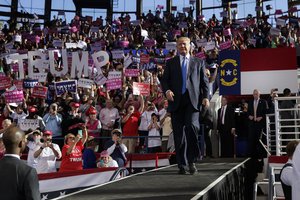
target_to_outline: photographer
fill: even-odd
[[[148,153],[152,153],[161,152],[161,147],[162,143],[160,135],[160,129],[159,116],[154,113],[152,113],[151,116],[151,121],[148,127],[149,134],[147,135],[150,136],[148,139]],[[156,136],[154,137],[150,137],[152,136]]]
[[[62,123],[62,115],[58,113],[57,114],[58,109],[58,105],[55,103],[54,103],[50,105],[49,113],[45,114],[43,118],[44,123],[45,121],[46,130],[52,130],[53,134],[53,139],[61,148],[63,145],[63,141],[59,139],[58,138],[62,136],[61,121]]]
[[[82,162],[82,150],[84,149],[84,145],[87,139],[87,135],[88,135],[86,126],[83,124],[78,124],[78,128],[79,128],[78,132],[76,136],[74,134],[70,133],[65,136],[65,145],[63,146],[62,153],[62,160],[59,172],[64,171],[70,171],[79,170],[83,169]]]
[[[34,154],[34,158],[36,159],[37,163],[36,169],[38,174],[43,173],[57,172],[56,171],[56,167],[55,162],[56,164],[56,159],[60,159],[62,155],[61,151],[58,145],[53,143],[52,142],[52,132],[47,130],[43,132],[43,136],[41,140],[40,147]]]
[[[108,154],[117,162],[119,167],[124,167],[127,159],[126,158],[125,154],[127,151],[127,147],[122,142],[121,136],[122,134],[121,130],[117,129],[115,129],[111,132],[112,138],[109,142],[108,140],[105,145],[105,149],[107,149]]]
[[[34,153],[39,150],[39,149],[42,144],[41,145],[41,140],[42,134],[40,130],[36,130],[29,133],[25,136],[27,139],[27,143],[26,143],[29,150],[28,153],[27,160],[27,164],[32,167],[35,168],[36,168],[37,164],[37,161],[34,156]]]

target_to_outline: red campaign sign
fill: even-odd
[[[6,91],[5,94],[6,103],[18,103],[22,102],[24,98],[23,94],[23,90],[17,91],[19,90],[15,90],[13,91]]]
[[[45,98],[47,97],[47,93],[48,89],[47,87],[41,86],[36,85],[35,87],[34,85],[32,96],[38,98]]]
[[[140,60],[141,64],[149,63],[150,61],[150,56],[147,54],[144,54],[140,55]]]
[[[23,90],[23,80],[14,80],[14,82],[13,82],[17,89],[19,90]]]
[[[6,77],[0,77],[0,90],[4,90],[11,87],[11,79],[10,78],[5,76]]]
[[[107,90],[113,90],[122,88],[122,79],[118,79],[120,78],[116,79],[110,79],[106,81]]]
[[[143,83],[133,82],[133,93],[134,95],[138,95],[149,96],[150,94],[150,84],[146,83]]]
[[[138,77],[139,75],[139,69],[125,69],[125,76],[128,77]]]

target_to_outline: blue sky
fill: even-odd
[[[44,6],[44,0],[19,0],[19,8],[25,10],[29,13],[35,13],[42,14]],[[255,0],[240,0],[239,2],[235,2],[238,4],[237,12],[238,10],[238,18],[243,18],[250,14],[255,15]],[[113,1],[118,2],[118,5],[113,8],[117,11],[136,11],[135,0],[115,0]],[[75,8],[72,0],[52,0],[53,4],[52,9],[61,9],[74,10]],[[265,7],[267,5],[272,5],[273,9],[270,13],[274,13],[275,9],[281,9],[286,12],[287,8],[287,0],[272,0],[264,3],[264,11],[268,12]],[[148,10],[155,10],[157,5],[165,5],[166,0],[143,0],[143,11],[148,13]],[[82,14],[95,17],[95,18],[101,15],[105,18],[106,12],[105,10],[85,9]],[[173,0],[173,5],[176,6],[178,11],[182,11],[182,7],[190,7],[189,0]],[[214,9],[212,10],[204,10],[203,13],[207,19],[211,17],[214,13],[219,19],[220,15],[221,9]],[[203,0],[203,7],[219,6],[222,0]],[[12,0],[0,0],[0,5],[9,5]],[[68,21],[75,15],[72,13],[65,13]],[[0,11],[9,11],[9,9],[4,7],[0,7]],[[7,18],[0,16],[0,20],[7,20]],[[57,15],[57,12],[53,12],[52,15]],[[136,18],[133,14],[131,18]]]

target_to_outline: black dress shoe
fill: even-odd
[[[180,167],[178,173],[179,174],[184,174],[182,175],[186,174],[186,170],[182,167]]]
[[[190,174],[192,174],[193,175],[197,173],[198,171],[196,167],[195,163],[191,163],[190,165],[189,163],[189,170]]]

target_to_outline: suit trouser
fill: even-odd
[[[260,157],[260,155],[258,155],[259,151],[258,151],[260,143],[259,142],[260,136],[261,138],[261,134],[263,127],[263,126],[262,122],[249,121],[249,126],[248,143],[248,150],[249,156],[254,157]]]
[[[179,168],[191,163],[194,163],[200,155],[200,152],[198,140],[198,136],[200,128],[199,121],[199,112],[192,105],[189,96],[188,92],[181,96],[181,101],[178,109],[171,113],[171,119],[174,135],[174,139],[177,163]]]
[[[221,142],[221,157],[233,157],[234,153],[234,137],[231,132],[231,129],[228,130],[224,129],[224,127],[222,124],[219,131]]]

